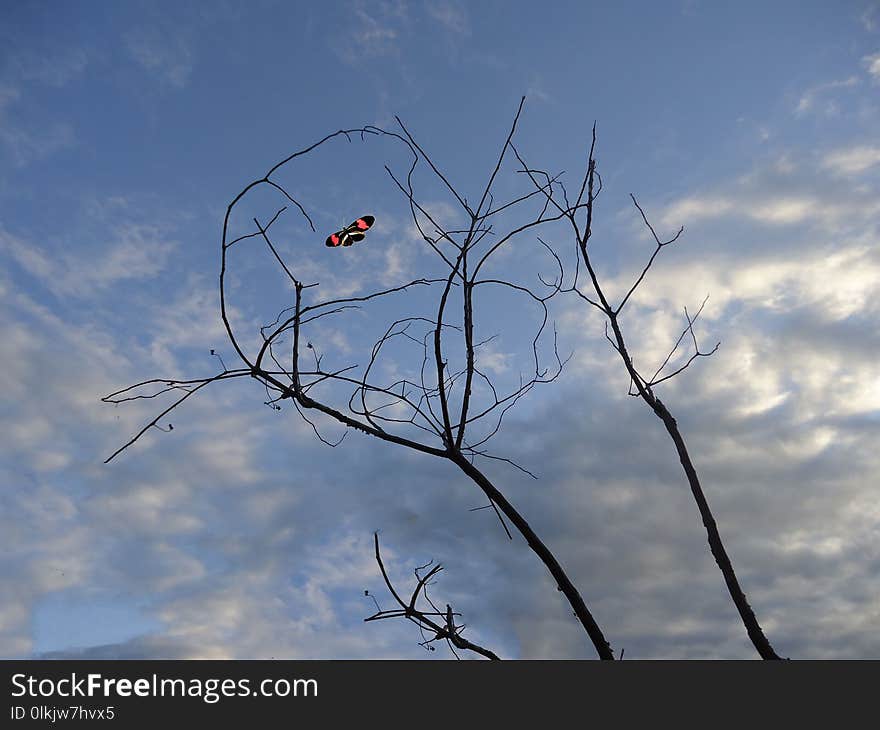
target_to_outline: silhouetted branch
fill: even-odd
[[[157,427],[158,422],[189,398],[204,387],[219,380],[243,376],[249,374],[247,371],[238,370],[224,372],[212,377],[193,381],[162,381],[155,379],[147,380],[103,397],[102,402],[118,404],[122,402],[134,400],[139,397],[153,398],[158,394],[120,398],[116,396],[147,384],[158,382],[166,382],[169,387],[163,390],[162,393],[175,389],[185,389],[185,394],[161,412],[124,444],[112,453],[103,463],[108,463],[120,453],[133,444],[145,433],[151,428]]]
[[[662,421],[675,446],[706,530],[711,551],[722,572],[730,594],[753,644],[763,659],[780,659],[765,636],[740,586],[731,562],[727,554],[692,461],[676,421],[668,409],[653,392],[653,387],[681,373],[697,358],[709,356],[717,350],[718,344],[709,352],[700,352],[693,325],[703,306],[692,319],[686,311],[687,326],[670,354],[652,379],[647,381],[637,372],[625,341],[619,319],[623,307],[645,278],[661,249],[676,241],[683,231],[683,227],[669,240],[661,241],[635,197],[631,195],[633,202],[653,236],[656,246],[648,262],[616,308],[609,303],[591,260],[588,245],[592,232],[593,205],[602,183],[596,171],[595,149],[596,143],[596,126],[594,123],[586,172],[576,204],[580,204],[586,191],[586,219],[581,229],[576,218],[578,212],[577,205],[562,205],[552,198],[552,193],[545,192],[549,204],[565,216],[571,225],[579,256],[589,276],[596,299],[588,298],[578,290],[577,271],[572,289],[606,316],[606,337],[620,357],[638,396],[643,400]],[[656,379],[688,332],[690,333],[695,352],[685,364],[665,377]],[[544,188],[535,171],[526,164],[518,152],[514,150],[524,170],[538,191]],[[596,188],[597,178],[600,186]]]
[[[381,610],[377,601],[377,612],[363,620],[367,622],[395,618],[403,618],[415,624],[421,631],[430,633],[433,637],[425,640],[420,644],[433,651],[432,641],[446,640],[453,647],[474,652],[492,660],[501,659],[494,652],[462,637],[464,626],[455,624],[455,617],[460,616],[447,604],[445,611],[440,611],[427,594],[427,585],[443,569],[440,563],[431,567],[430,563],[415,570],[417,584],[411,593],[409,601],[405,601],[396,590],[388,575],[380,554],[378,533],[374,533],[375,558],[378,564],[385,584],[399,608],[390,610]],[[420,599],[427,601],[433,610],[428,611],[422,609],[417,605]],[[419,570],[430,568],[428,572],[419,577]],[[435,619],[442,618],[442,623]]]
[[[688,324],[681,334],[670,352],[647,384],[651,387],[670,379],[682,372],[695,360],[700,357],[708,357],[715,353],[720,346],[720,341],[709,352],[704,352],[700,351],[699,347],[693,326],[702,311],[705,304],[708,299],[708,294],[700,306],[693,318],[690,317],[685,306],[684,311]],[[690,332],[694,348],[694,352],[686,362],[675,370],[661,378],[657,377],[668,363],[675,353],[684,338]]]
[[[636,281],[627,292],[616,309],[614,314],[619,314],[632,294],[642,282],[645,276],[653,264],[656,257],[662,248],[677,241],[685,227],[681,226],[673,238],[661,242],[654,229],[648,220],[643,210],[634,196],[630,194],[632,201],[641,214],[643,220],[651,232],[656,243],[656,247],[647,263],[644,267]]]
[[[497,433],[507,411],[537,386],[557,380],[567,360],[560,357],[554,328],[552,355],[555,366],[544,366],[538,348],[549,319],[547,301],[562,292],[565,273],[560,258],[543,240],[537,239],[558,271],[554,283],[537,277],[547,291],[541,293],[501,276],[479,278],[479,273],[495,254],[524,235],[536,234],[546,224],[565,219],[570,209],[550,210],[556,178],[550,177],[533,193],[514,196],[509,203],[493,208],[493,187],[511,149],[522,107],[521,101],[507,137],[474,211],[398,118],[401,134],[374,127],[340,130],[285,158],[243,189],[230,203],[224,216],[219,281],[221,319],[232,346],[244,365],[235,376],[247,375],[260,383],[274,408],[288,398],[321,441],[333,447],[342,442],[323,437],[313,416],[315,411],[338,423],[380,440],[450,461],[485,494],[510,537],[505,519],[514,526],[550,572],[602,659],[613,659],[613,651],[565,570],[524,518],[473,462],[477,458],[495,460],[531,474],[526,468],[501,455],[489,454],[482,446]],[[379,291],[320,301],[313,294],[317,283],[305,284],[297,275],[296,266],[285,261],[270,236],[270,229],[292,202],[314,231],[314,223],[305,208],[271,177],[286,164],[341,136],[350,142],[356,134],[363,140],[384,138],[402,144],[412,157],[405,179],[384,166],[394,185],[405,197],[415,226],[445,267],[441,277],[424,277]],[[475,341],[475,323],[478,313],[474,292],[477,286],[497,285],[537,305],[540,313],[531,347],[535,374],[502,396],[480,367],[481,347],[489,340]],[[261,344],[253,355],[229,320],[226,283],[232,245],[238,254],[248,249],[240,244],[259,235],[293,287],[294,303],[281,311],[272,324],[259,328]],[[404,297],[415,287],[438,291],[432,317],[404,316],[392,323],[372,348],[361,373],[351,372],[356,366],[326,367],[316,350],[313,329],[325,316],[339,316],[382,297]],[[250,191],[265,185],[284,196],[286,202],[265,225],[252,218],[257,231],[228,241],[230,219],[237,205]],[[466,217],[466,225],[444,226],[416,197],[412,176],[421,161],[453,196]],[[391,345],[417,348],[418,375],[391,378],[383,383],[378,362]],[[530,213],[527,222],[503,228],[497,216],[524,205]],[[446,638],[459,649],[459,631],[447,610],[445,625],[437,623]],[[159,416],[164,416],[210,381],[197,384]],[[290,340],[284,368],[272,348]],[[337,405],[339,387],[349,385],[355,388],[344,405]],[[309,366],[301,365],[302,341],[307,343]],[[474,432],[482,418],[490,424],[486,433]],[[586,208],[577,203],[574,212]],[[116,453],[135,442],[137,436]],[[225,372],[215,379],[232,376]]]

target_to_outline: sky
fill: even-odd
[[[371,552],[374,531],[396,584],[411,587],[414,568],[434,559],[445,566],[430,595],[462,612],[469,637],[506,658],[595,658],[595,651],[545,570],[521,538],[507,539],[474,485],[450,464],[352,431],[335,450],[321,443],[291,407],[267,408],[265,391],[250,379],[213,384],[192,398],[119,456],[103,461],[161,411],[161,398],[110,406],[101,397],[147,378],[197,378],[239,365],[219,318],[218,278],[223,217],[234,196],[285,157],[340,129],[374,125],[400,133],[397,117],[464,197],[479,199],[523,95],[526,99],[514,141],[529,165],[580,180],[595,120],[603,186],[593,222],[592,256],[606,289],[619,301],[654,248],[629,194],[634,194],[661,237],[685,230],[661,255],[620,319],[637,364],[656,368],[707,294],[695,334],[715,353],[657,389],[683,431],[743,589],[776,652],[797,659],[880,657],[880,391],[877,354],[880,347],[880,6],[875,2],[479,2],[398,2],[6,3],[0,9],[0,403],[0,657],[129,658],[452,659],[445,647],[428,653],[414,625],[390,621],[363,623],[376,607],[393,607]],[[598,312],[569,294],[549,305],[566,365],[557,381],[537,388],[508,413],[491,453],[514,459],[537,479],[499,460],[477,460],[564,565],[612,646],[628,658],[756,658],[706,544],[706,536],[672,444],[658,419],[627,392],[628,378],[606,339]],[[325,298],[361,295],[436,273],[436,267],[384,165],[405,176],[409,158],[390,140],[336,139],[282,169],[279,179],[315,221],[315,233],[292,207],[272,231],[281,254]],[[231,253],[230,316],[246,342],[290,302],[291,289],[253,238]],[[478,332],[495,337],[479,354],[480,366],[503,386],[528,371],[535,309],[488,295],[479,308]],[[326,363],[363,365],[388,322],[428,293],[412,293],[325,319],[309,332]],[[538,286],[554,264],[526,234],[499,259],[497,273]],[[418,198],[450,228],[461,221],[454,199],[423,165],[415,182]],[[285,202],[271,189],[247,198],[231,224],[237,235],[270,218]],[[324,247],[325,235],[365,213],[377,218],[365,241],[343,251]],[[391,349],[378,374],[392,379],[421,362],[403,347]],[[512,163],[498,175],[498,201],[528,189]],[[571,235],[550,226],[545,241],[573,262]],[[338,424],[315,421],[328,440],[343,435]]]

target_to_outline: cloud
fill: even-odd
[[[829,226],[854,217],[864,219],[873,217],[880,209],[880,204],[864,196],[864,200],[829,200],[814,194],[779,194],[763,198],[750,195],[699,195],[685,197],[671,204],[661,218],[662,224],[669,229],[684,220],[691,223],[734,217],[744,218],[761,224],[779,226],[816,222]],[[858,170],[861,163],[846,159],[828,163],[838,171],[851,173]]]
[[[124,281],[153,277],[163,269],[176,244],[165,239],[158,227],[138,224],[118,224],[113,231],[113,242],[87,255],[81,248],[78,256],[68,251],[50,254],[45,248],[0,229],[0,249],[9,255],[24,269],[60,297],[69,296],[86,298]]]
[[[462,4],[453,0],[428,0],[424,5],[429,16],[450,32],[459,35],[469,35],[471,31],[466,9]]]
[[[46,159],[59,151],[73,147],[77,139],[72,127],[68,124],[61,122],[54,123],[48,128],[38,132],[31,132],[8,124],[0,118],[0,141],[10,152],[17,167],[22,167],[32,162]]]
[[[403,626],[363,627],[362,618],[371,612],[372,602],[357,588],[375,581],[376,568],[370,552],[369,536],[340,533],[324,541],[321,551],[305,553],[293,572],[279,565],[204,580],[197,592],[180,592],[179,596],[164,604],[158,615],[164,627],[164,631],[138,636],[117,644],[77,647],[45,654],[44,658],[129,658],[133,657],[220,658],[308,658],[324,654],[354,658],[395,658],[394,642],[403,639],[407,632]],[[357,631],[348,617],[350,610],[359,614]],[[341,600],[335,594],[341,590],[348,595]]]
[[[843,80],[837,80],[817,85],[804,92],[799,100],[795,110],[797,115],[802,115],[813,109],[817,98],[828,93],[836,89],[856,87],[859,83],[859,79],[855,75]],[[833,108],[833,106],[825,106],[826,113]]]
[[[405,244],[398,241],[395,241],[387,246],[384,253],[386,262],[385,271],[383,275],[383,284],[388,285],[398,284],[409,278],[409,274],[410,268],[408,264],[409,254],[411,248]]]
[[[421,657],[420,637],[403,622],[362,623],[375,608],[362,594],[368,588],[386,609],[389,605],[371,555],[371,530],[380,529],[384,556],[397,584],[410,585],[412,567],[434,557],[447,567],[431,594],[465,613],[470,637],[508,657],[592,657],[592,649],[535,556],[520,542],[509,543],[493,518],[477,490],[449,465],[356,435],[333,453],[316,444],[289,411],[266,415],[250,393],[221,388],[175,416],[175,435],[157,433],[106,469],[84,462],[78,454],[102,452],[138,422],[126,408],[93,411],[81,394],[100,392],[99,381],[127,382],[134,360],[149,356],[149,345],[128,353],[114,337],[84,329],[25,299],[6,281],[4,363],[24,363],[5,372],[26,438],[16,433],[5,458],[30,464],[46,442],[68,459],[56,472],[31,469],[38,488],[20,489],[4,508],[3,535],[22,536],[6,574],[24,588],[2,623],[5,656],[29,656],[32,609],[60,591],[124,592],[146,602],[145,612],[160,627],[120,641],[52,647],[45,657]],[[812,245],[801,257],[737,262],[717,251],[690,257],[690,266],[658,267],[646,280],[646,299],[635,299],[622,316],[639,364],[662,354],[681,321],[675,308],[690,291],[713,291],[706,327],[725,340],[718,354],[664,387],[663,395],[685,432],[744,588],[771,640],[787,656],[831,658],[877,655],[869,608],[877,602],[870,568],[880,556],[872,536],[878,515],[870,484],[878,466],[870,417],[880,402],[872,391],[876,346],[870,326],[879,263],[868,241],[845,239],[834,256]],[[487,461],[482,467],[510,495],[568,569],[615,648],[633,657],[753,657],[714,562],[671,445],[657,419],[626,393],[620,367],[578,300],[560,333],[562,344],[590,350],[545,397],[512,414],[493,449],[539,472],[539,483]],[[141,325],[146,333],[163,332],[159,308]],[[169,342],[182,332],[189,314],[173,325]],[[40,413],[51,402],[58,416]]]
[[[64,122],[54,122],[46,127],[34,129],[26,129],[10,118],[9,111],[21,98],[20,88],[7,84],[0,84],[0,142],[8,151],[17,167],[23,167],[31,162],[45,159],[60,150],[72,147],[75,142],[75,135],[72,127]]]
[[[871,55],[867,55],[863,57],[862,62],[871,76],[873,76],[875,81],[880,81],[880,53],[876,53]]]
[[[90,546],[94,533],[82,523],[81,505],[75,495],[92,460],[83,455],[93,452],[97,395],[109,382],[103,375],[109,370],[125,371],[127,362],[87,327],[76,328],[20,292],[4,276],[2,291],[2,325],[4,336],[0,344],[0,356],[7,363],[0,378],[0,400],[8,426],[0,454],[0,479],[4,486],[0,499],[0,528],[4,536],[3,576],[15,584],[16,616],[5,616],[0,637],[0,653],[5,656],[27,655],[31,640],[30,631],[32,612],[41,596],[87,582],[95,565]],[[131,425],[127,419],[118,422]]]
[[[4,576],[16,583],[15,604],[21,610],[5,616],[0,638],[0,655],[27,656],[32,645],[31,616],[44,600],[53,600],[63,591],[112,604],[115,596],[132,590],[144,600],[149,590],[154,597],[187,590],[207,579],[203,558],[178,540],[194,539],[213,532],[208,513],[194,507],[240,489],[243,496],[261,470],[251,449],[236,436],[240,427],[259,439],[261,422],[250,423],[247,415],[235,420],[219,413],[204,419],[205,430],[190,443],[189,466],[181,470],[164,461],[151,466],[148,459],[134,469],[118,460],[112,469],[98,463],[120,444],[120,438],[137,430],[145,412],[123,412],[99,402],[99,396],[137,378],[128,354],[143,359],[150,350],[110,336],[97,325],[77,323],[76,302],[65,301],[63,318],[41,305],[4,276],[2,290],[3,332],[0,355],[9,362],[2,377],[2,406],[10,421],[0,453],[2,482],[0,530],[6,539],[2,567]],[[157,442],[148,437],[138,447],[142,459]],[[215,403],[225,411],[230,401],[221,395]],[[212,405],[210,399],[197,403],[197,411]],[[175,433],[186,434],[185,420]],[[144,324],[142,335],[155,329]]]
[[[162,82],[179,89],[186,88],[194,67],[194,52],[190,43],[181,34],[161,34],[157,31],[137,30],[126,34],[125,39],[126,47],[131,58],[144,69],[157,75]]]
[[[684,195],[668,203],[657,219],[662,230],[674,231],[679,226],[706,226],[718,221],[746,221],[770,231],[798,225],[817,225],[827,232],[837,231],[850,226],[856,227],[874,219],[880,211],[880,204],[870,185],[859,184],[857,180],[844,180],[868,169],[877,163],[877,149],[866,144],[851,147],[832,149],[820,157],[814,156],[795,161],[788,155],[756,165],[753,171],[732,182],[725,182],[694,194]],[[814,182],[827,170],[842,178],[834,187],[820,187]]]
[[[397,0],[391,0],[368,4],[361,0],[357,0],[350,6],[353,19],[343,34],[347,42],[341,43],[334,37],[333,48],[347,63],[358,63],[364,59],[395,55],[398,51],[398,42],[408,25],[408,13],[406,4]]]
[[[35,161],[46,159],[57,152],[75,146],[76,136],[73,127],[65,121],[56,120],[48,124],[31,124],[25,125],[13,118],[11,111],[22,99],[22,89],[30,89],[34,83],[60,88],[83,75],[89,61],[89,54],[81,48],[69,48],[65,50],[56,50],[40,55],[33,51],[27,50],[10,54],[5,82],[0,82],[0,142],[8,151],[16,167],[23,167]]]
[[[39,55],[30,51],[21,53],[15,56],[12,61],[17,70],[19,78],[23,81],[36,81],[40,83],[59,88],[82,76],[89,62],[89,54],[83,48],[69,48],[64,50],[46,54]]]
[[[5,656],[152,657],[430,657],[407,622],[362,623],[376,609],[363,590],[390,606],[372,556],[371,532],[379,529],[387,565],[398,585],[412,585],[412,568],[434,558],[447,568],[431,595],[463,612],[470,636],[507,657],[594,657],[594,652],[540,562],[521,540],[509,541],[485,505],[482,493],[451,465],[353,432],[336,451],[320,445],[287,402],[280,413],[264,407],[265,394],[249,378],[211,386],[173,413],[174,433],[154,430],[106,467],[100,462],[166,405],[157,398],[115,407],[99,403],[98,396],[150,375],[213,374],[219,365],[207,350],[216,346],[232,367],[217,309],[214,252],[191,263],[177,231],[124,218],[116,208],[92,211],[97,231],[44,237],[8,223],[0,238],[9,266],[0,271],[0,391],[5,424],[0,452],[0,564],[14,597],[0,608],[0,652]],[[862,153],[849,146],[764,158],[742,179],[718,179],[648,206],[664,227],[688,226],[684,239],[664,252],[620,318],[639,368],[656,369],[685,324],[681,309],[712,293],[696,330],[701,342],[723,341],[718,353],[658,388],[685,433],[740,579],[768,635],[782,653],[795,657],[864,657],[880,655],[876,626],[878,546],[876,484],[880,407],[875,361],[880,345],[875,182],[859,168]],[[569,571],[613,645],[633,657],[755,657],[714,562],[675,453],[659,419],[626,392],[628,381],[591,308],[572,298],[553,302],[562,356],[577,351],[561,379],[517,405],[491,447],[539,474],[538,482],[497,461],[476,461],[518,507]],[[279,232],[279,249],[295,258],[305,280],[322,282],[307,295],[327,297],[396,283],[422,270],[424,247],[404,220],[375,210],[378,225],[365,245],[331,259],[316,235],[307,247]],[[48,643],[34,623],[45,607],[76,603],[132,606],[148,620],[78,640],[65,624]],[[328,318],[318,330],[321,347],[362,365],[366,337],[399,313],[397,299],[352,313],[354,325]],[[622,293],[640,270],[630,253],[650,254],[650,240],[604,248],[608,187],[593,246],[610,293]],[[500,381],[519,375],[517,341],[498,338],[477,354],[484,373]],[[529,338],[518,310],[480,295],[491,336],[498,321]],[[380,10],[376,44],[393,54],[407,27],[403,16]],[[251,283],[235,273],[234,301],[265,295],[268,280],[254,262]],[[516,260],[517,249],[503,262],[534,278],[534,252]],[[412,363],[396,357],[381,374],[392,378]],[[256,318],[242,308],[229,315],[253,331]],[[458,212],[430,205],[451,228]],[[318,420],[324,434],[335,439],[346,430]],[[200,273],[178,276],[184,262]]]
[[[528,83],[525,94],[528,100],[536,100],[545,102],[556,101],[549,92],[543,78],[538,74],[533,72],[529,74]]]
[[[822,657],[875,656],[880,646],[862,633],[874,622],[873,597],[860,586],[873,572],[878,551],[871,538],[880,513],[858,514],[871,499],[872,475],[880,464],[873,447],[880,432],[880,389],[876,385],[880,266],[876,243],[877,207],[870,204],[871,186],[842,181],[829,201],[821,170],[829,158],[805,159],[785,170],[767,161],[735,183],[680,197],[664,225],[700,220],[694,231],[662,254],[620,320],[638,368],[649,374],[660,364],[684,326],[681,305],[693,306],[712,293],[696,332],[703,343],[722,341],[721,349],[657,391],[679,421],[746,591],[769,637],[784,655]],[[700,528],[694,505],[688,505],[684,479],[661,424],[637,400],[625,398],[627,380],[614,350],[602,348],[601,322],[578,303],[560,321],[560,342],[578,349],[567,377],[583,383],[580,402],[564,396],[543,407],[542,446],[531,442],[524,419],[521,434],[532,456],[519,449],[517,458],[539,462],[542,482],[589,494],[580,505],[566,498],[571,526],[556,522],[559,536],[592,534],[598,523],[626,525],[626,544],[648,540],[652,545],[621,554],[613,542],[567,539],[559,550],[592,571],[579,574],[578,585],[615,583],[630,603],[608,596],[593,604],[599,620],[616,642],[641,656],[750,656],[750,652],[708,553],[698,559]],[[548,619],[544,627],[523,629],[531,652],[563,654],[562,631]],[[606,293],[625,292],[634,273],[605,274]],[[790,224],[821,222],[822,228],[785,232]],[[828,586],[817,593],[816,579]]]
[[[839,175],[857,175],[880,163],[880,146],[859,145],[854,147],[839,149],[825,155],[823,162],[824,167]]]

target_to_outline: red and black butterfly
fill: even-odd
[[[365,232],[373,225],[375,218],[370,215],[366,215],[359,218],[348,226],[330,235],[325,241],[325,245],[329,247],[350,246],[355,242],[359,242],[365,238]]]

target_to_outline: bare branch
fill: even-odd
[[[429,643],[439,640],[447,640],[452,647],[473,652],[492,660],[501,659],[494,652],[468,640],[461,635],[465,627],[455,625],[454,617],[459,615],[447,604],[446,611],[440,611],[427,595],[426,589],[431,579],[442,570],[442,566],[438,564],[434,566],[423,576],[419,577],[419,569],[416,569],[417,583],[408,602],[401,597],[392,583],[382,560],[379,547],[378,533],[374,533],[374,542],[375,558],[386,586],[400,609],[379,611],[363,620],[367,622],[391,618],[405,618],[418,626],[421,632],[430,632],[434,637],[430,639],[426,638],[421,645],[431,648]],[[416,603],[421,598],[425,598],[434,610],[430,611],[421,610]],[[443,618],[442,624],[431,617]],[[423,570],[429,566],[422,566]]]
[[[108,463],[120,453],[138,440],[149,429],[157,426],[158,421],[162,419],[169,413],[186,400],[204,387],[215,381],[229,377],[236,377],[242,374],[230,375],[226,373],[222,373],[214,377],[206,379],[186,392],[182,397],[177,400],[170,406],[162,411],[124,444],[112,453],[103,463]],[[112,402],[109,396],[102,399],[106,402]]]
[[[616,309],[614,314],[619,314],[633,293],[641,283],[662,248],[673,243],[678,240],[685,227],[680,227],[674,237],[666,241],[660,241],[653,227],[649,222],[643,210],[637,201],[634,195],[630,194],[631,199],[640,212],[644,222],[651,232],[656,243],[656,247],[647,263],[643,268],[638,278],[628,291]]]
[[[700,315],[708,298],[708,294],[704,299],[696,313],[692,318],[688,315],[687,308],[685,308],[685,314],[688,324],[682,332],[672,349],[647,384],[649,388],[670,379],[686,369],[693,361],[699,357],[708,357],[715,353],[720,346],[719,341],[712,350],[708,352],[701,352],[698,345],[693,326]],[[684,338],[689,332],[691,335],[694,347],[694,353],[685,364],[663,378],[658,379],[658,376],[673,356]]]
[[[402,134],[371,127],[339,130],[281,160],[263,177],[248,184],[228,205],[223,224],[219,281],[221,319],[230,342],[244,367],[225,372],[213,379],[248,376],[259,382],[267,405],[280,410],[280,401],[290,400],[321,442],[332,447],[342,442],[323,437],[311,412],[319,412],[337,423],[380,440],[450,461],[485,494],[510,538],[507,519],[550,572],[602,659],[613,659],[613,652],[580,594],[552,553],[498,488],[472,462],[479,457],[505,462],[527,473],[532,473],[506,457],[487,453],[482,447],[499,429],[506,413],[537,384],[555,380],[565,364],[559,355],[555,326],[553,340],[554,367],[543,367],[537,347],[548,322],[548,299],[564,291],[565,273],[561,260],[545,241],[538,239],[555,264],[554,278],[537,277],[544,290],[536,291],[493,272],[492,278],[478,278],[483,265],[521,234],[578,213],[584,205],[560,207],[555,200],[556,190],[566,191],[557,178],[543,172],[544,182],[529,173],[537,188],[495,206],[493,189],[513,140],[522,108],[522,101],[474,211],[398,119]],[[404,196],[417,230],[447,268],[441,278],[423,278],[359,296],[307,302],[306,291],[319,283],[304,284],[295,266],[283,260],[268,231],[290,204],[295,205],[314,231],[313,221],[303,205],[271,177],[285,165],[336,138],[352,141],[358,134],[361,140],[380,137],[403,143],[412,156],[404,178],[384,166],[392,182]],[[475,287],[493,284],[536,303],[540,310],[532,343],[534,375],[503,396],[478,365],[479,348],[490,340],[475,341],[477,306]],[[254,353],[231,327],[226,287],[230,247],[259,234],[295,290],[295,304],[282,310],[271,324],[259,328],[260,339]],[[404,312],[374,344],[363,370],[349,363],[326,366],[306,330],[389,294],[403,294],[441,282],[431,319]],[[463,638],[450,608],[440,612],[427,595],[427,587],[439,569],[417,578],[416,590],[407,605],[391,590],[401,608],[377,614],[369,620],[400,615],[418,624],[428,645],[443,638],[454,649],[481,650]],[[420,161],[453,196],[470,220],[466,225],[445,225],[416,199],[413,176]],[[253,189],[266,185],[286,199],[265,226],[254,216],[257,232],[229,240],[230,221],[237,204]],[[393,351],[391,344],[418,347],[417,375],[392,376],[383,382],[378,359]],[[211,381],[155,381],[163,392],[182,390],[184,395],[146,427],[157,427],[160,418]],[[538,209],[537,214],[517,227],[502,229],[496,217],[522,205]],[[489,434],[465,439],[465,431],[483,417],[490,426]],[[353,386],[347,405],[335,405],[346,386]],[[307,368],[299,362],[303,342],[309,351]],[[424,611],[416,605],[423,597],[435,611]],[[142,396],[119,393],[115,397],[126,399]],[[428,330],[420,336],[418,321]],[[282,358],[277,347],[289,347]],[[457,407],[454,421],[451,414],[452,402]]]

